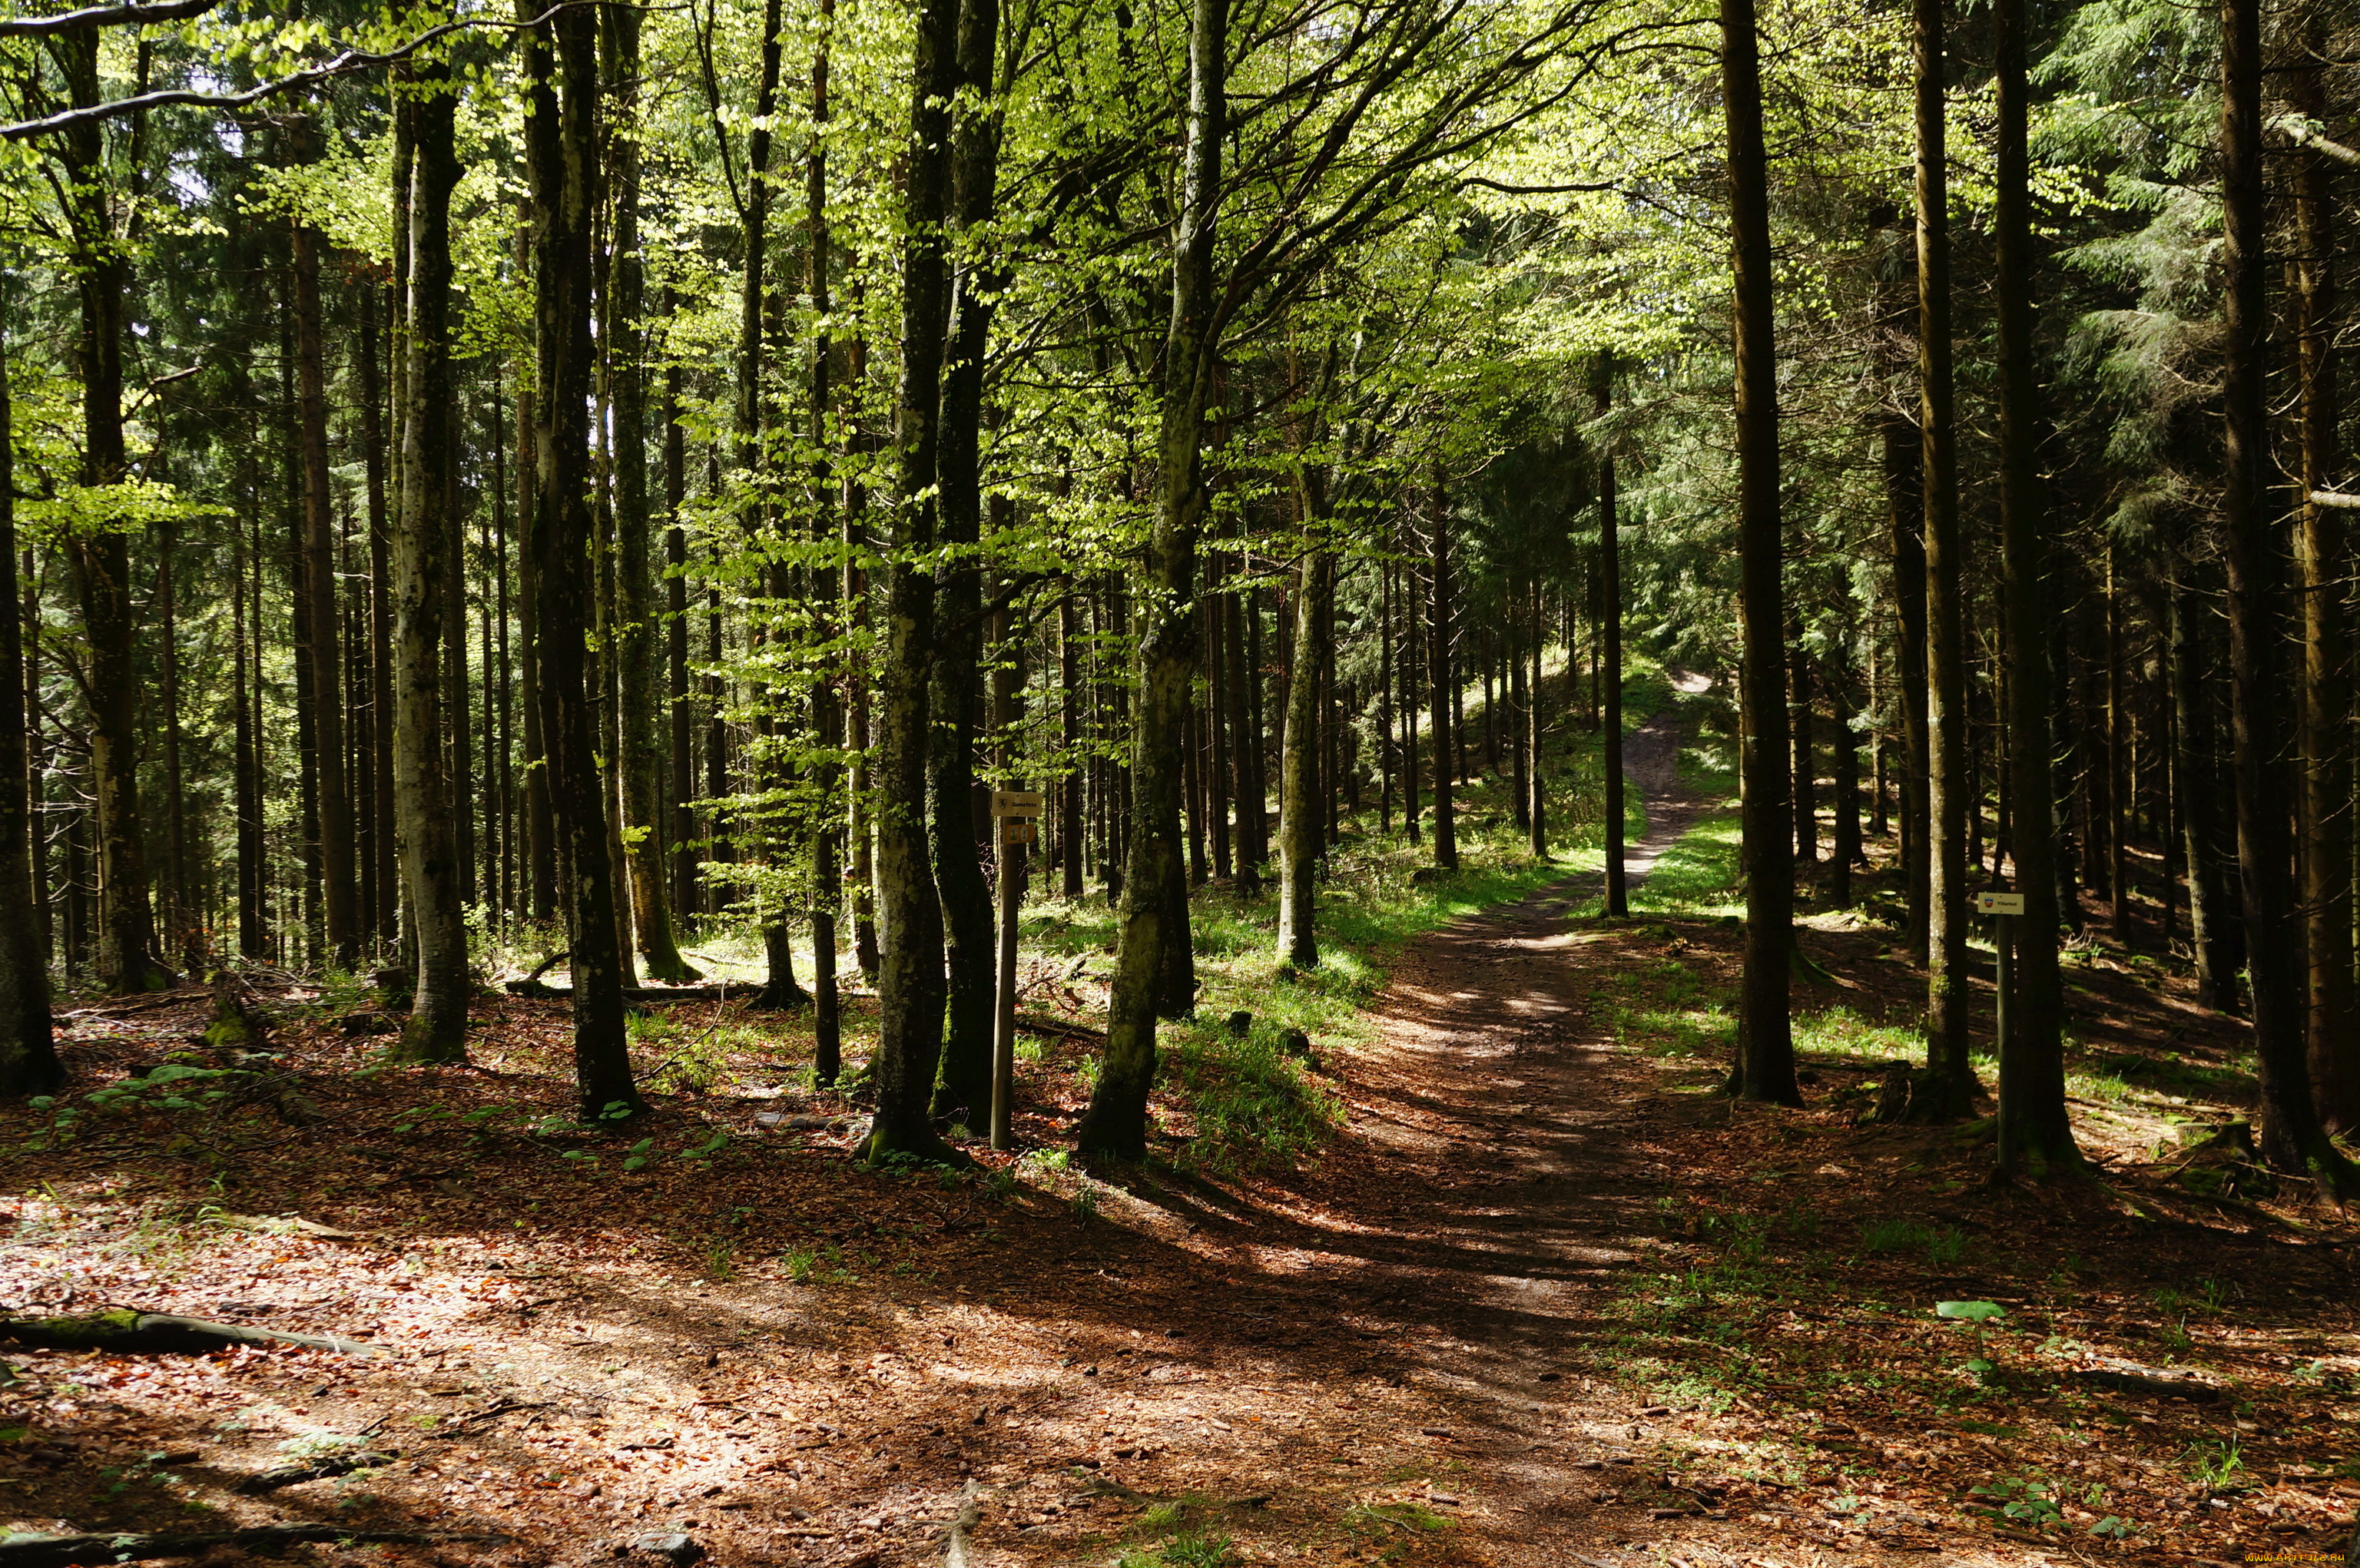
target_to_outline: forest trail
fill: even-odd
[[[1351,1083],[1353,1125],[1368,1158],[1354,1179],[1363,1221],[1415,1247],[1360,1271],[1349,1292],[1407,1338],[1401,1384],[1425,1391],[1445,1417],[1404,1441],[1436,1453],[1450,1480],[1428,1485],[1428,1505],[1449,1520],[1464,1560],[1537,1565],[1614,1559],[1622,1547],[1699,1545],[1688,1494],[1655,1495],[1638,1456],[1669,1412],[1591,1384],[1571,1368],[1569,1352],[1595,1332],[1601,1308],[1639,1257],[1666,1172],[1644,1146],[1653,1075],[1633,1072],[1594,1011],[1595,981],[1580,950],[1600,939],[1568,918],[1597,892],[1598,875],[1585,872],[1431,934],[1404,953],[1375,1008],[1382,1044],[1359,1060]],[[1624,772],[1646,803],[1648,828],[1625,861],[1633,889],[1708,806],[1678,775],[1684,724],[1669,707],[1630,735]],[[1651,1519],[1650,1500],[1683,1516],[1677,1525]],[[1677,675],[1683,693],[1707,689],[1704,676]]]
[[[1642,884],[1662,857],[1694,823],[1709,803],[1679,776],[1678,757],[1685,732],[1677,704],[1659,710],[1624,741],[1624,773],[1646,804],[1647,832],[1638,842],[1629,846],[1625,859],[1626,884],[1633,890]],[[1666,668],[1674,690],[1692,698],[1710,690],[1711,679],[1699,674]]]

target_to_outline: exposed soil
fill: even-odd
[[[134,1116],[11,1161],[0,1287],[17,1310],[87,1310],[104,1301],[371,1339],[397,1354],[374,1361],[285,1347],[193,1358],[15,1353],[23,1379],[0,1392],[5,1509],[12,1530],[198,1529],[280,1519],[503,1532],[505,1542],[292,1549],[317,1561],[573,1563],[609,1561],[651,1531],[683,1531],[719,1563],[934,1563],[963,1498],[980,1505],[961,1546],[971,1564],[1210,1563],[1361,1559],[1511,1565],[2235,1560],[2342,1550],[2360,1478],[2353,1231],[2291,1185],[2264,1205],[2172,1187],[2145,1100],[2076,1106],[2106,1181],[2052,1192],[1991,1185],[1987,1150],[1955,1131],[1856,1125],[1876,1059],[1816,1058],[1800,1113],[1713,1098],[1710,1060],[1645,1054],[1611,1034],[1606,1005],[1727,993],[1739,933],[1718,921],[1574,918],[1595,879],[1576,879],[1419,942],[1394,969],[1377,1044],[1322,1051],[1349,1124],[1308,1171],[1217,1184],[1172,1173],[1033,1171],[1018,1185],[861,1171],[828,1104],[797,1099],[667,1102],[640,1156],[508,1116],[518,1101],[562,1102],[562,1011],[510,998],[490,1009],[477,1071],[353,1074],[366,1048],[325,1024],[286,1030],[320,1121],[282,1126],[266,1106],[227,1113],[201,1138]],[[2167,979],[2081,970],[2092,1049],[2220,1061],[2223,1090],[2149,1097],[2199,1118],[2233,1101],[2237,1029],[2195,1011]],[[1814,934],[1813,958],[1863,1020],[1906,1018],[1918,983],[1878,931]],[[108,1077],[191,1028],[196,1003],[77,1021],[67,1052],[77,1073]],[[382,1467],[246,1497],[239,1482],[347,1439],[393,1457]],[[1653,725],[1633,742],[1632,773],[1663,790],[1677,730]],[[1990,1328],[1935,1316],[1955,1299],[1992,1301],[2008,1315]],[[17,1149],[33,1120],[12,1110],[0,1136]],[[695,1156],[713,1127],[737,1141]]]

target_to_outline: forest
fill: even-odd
[[[2360,186],[2360,18],[2328,0],[0,0],[0,1568],[111,1563],[1049,1564],[1217,1568],[1284,1562],[1791,1568],[1850,1561],[2360,1563],[2360,855],[2354,466],[2340,374],[2360,334],[2338,280]]]

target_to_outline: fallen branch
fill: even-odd
[[[1071,1037],[1089,1042],[1103,1042],[1107,1037],[1105,1032],[1087,1025],[1060,1020],[1028,1015],[1016,1018],[1013,1025],[1019,1031],[1051,1036]]]
[[[158,1008],[188,1003],[202,999],[206,993],[202,991],[183,988],[134,1002],[93,1006],[60,1014],[60,1017],[95,1016],[108,1018],[117,1018]]]
[[[172,1535],[135,1533],[60,1535],[12,1534],[0,1538],[0,1568],[66,1568],[163,1558],[194,1557],[218,1546],[266,1552],[299,1543],[355,1543],[424,1544],[496,1541],[503,1538],[486,1532],[361,1530],[317,1523],[290,1523],[202,1533]]]
[[[90,1316],[25,1320],[0,1320],[0,1340],[47,1349],[136,1354],[202,1354],[243,1345],[288,1344],[366,1358],[390,1357],[391,1350],[333,1335],[315,1336],[160,1314],[138,1313],[126,1308]]]
[[[967,1537],[980,1524],[982,1508],[978,1485],[971,1479],[963,1490],[958,1508],[948,1528],[945,1547],[945,1568],[972,1568]]]

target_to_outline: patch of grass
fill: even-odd
[[[1668,848],[1642,885],[1630,896],[1633,912],[1730,918],[1741,917],[1743,911],[1743,884],[1739,863],[1741,825],[1736,816],[1710,817],[1695,824]]]
[[[1200,1019],[1176,1025],[1165,1038],[1170,1053],[1167,1073],[1187,1100],[1196,1131],[1183,1159],[1189,1165],[1230,1174],[1251,1164],[1286,1164],[1315,1152],[1343,1119],[1343,1102],[1279,1045],[1284,1029],[1268,1019],[1257,1019],[1242,1039]]]
[[[1230,1537],[1185,1530],[1158,1548],[1126,1551],[1118,1560],[1118,1568],[1229,1568],[1241,1561]]]
[[[1448,1529],[1452,1520],[1415,1502],[1401,1501],[1365,1505],[1354,1508],[1348,1516],[1348,1522],[1372,1523],[1387,1527],[1404,1528],[1431,1532]]]
[[[1922,1249],[1929,1262],[1940,1267],[1953,1265],[1962,1256],[1966,1237],[1955,1228],[1936,1229],[1901,1219],[1887,1219],[1870,1223],[1863,1228],[1860,1239],[1863,1252],[1886,1255]]]
[[[1797,1013],[1793,1025],[1794,1038],[1799,1054],[1822,1058],[1862,1058],[1875,1061],[1907,1059],[1923,1053],[1922,1036],[1915,1026],[1873,1024],[1848,1007],[1838,1006],[1813,1013]]]

